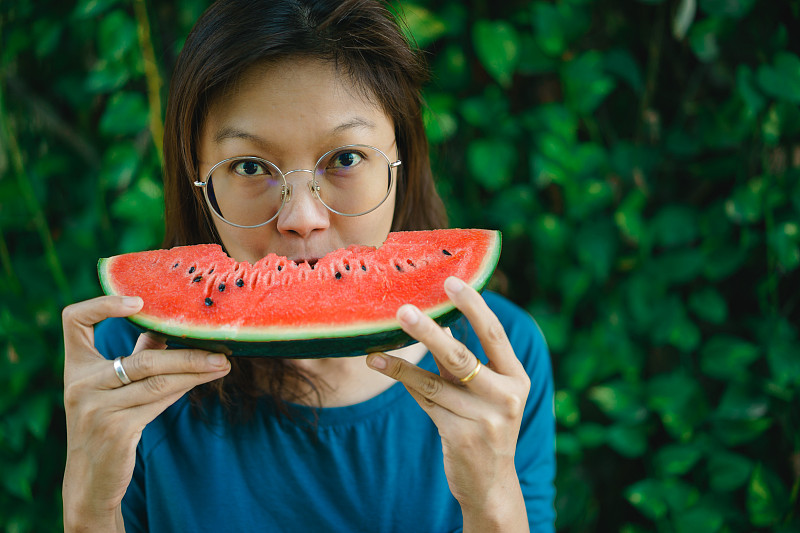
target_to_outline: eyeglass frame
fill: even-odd
[[[282,171],[277,165],[266,159],[255,156],[236,156],[224,159],[213,165],[207,174],[204,181],[197,180],[193,182],[194,186],[202,189],[207,203],[212,213],[224,222],[232,226],[245,229],[253,229],[267,225],[277,218],[287,202],[291,200],[292,185],[287,182],[286,176],[295,172],[309,172],[313,178],[306,183],[310,191],[316,199],[320,201],[325,208],[331,212],[341,216],[354,217],[365,215],[379,208],[386,200],[390,194],[393,184],[392,169],[399,167],[403,162],[399,159],[391,163],[389,158],[383,151],[376,147],[364,144],[348,144],[331,149],[319,157],[312,170],[304,169],[294,169],[287,172]],[[208,183],[211,179],[214,171],[223,164],[237,160],[253,160],[266,163],[278,171],[283,182],[280,192],[281,196],[281,205],[273,216],[263,223],[249,226],[237,224],[228,220],[219,212],[214,207],[208,195]],[[378,152],[387,161],[388,183],[387,192],[383,198],[378,204],[366,211],[355,214],[347,214],[336,210],[327,205],[319,194],[320,186],[316,179],[316,171],[320,163],[330,155],[343,149],[357,147],[369,148]]]

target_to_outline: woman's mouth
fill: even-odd
[[[297,258],[295,259],[291,259],[295,264],[299,266],[305,263],[313,270],[315,266],[319,259],[317,258]]]

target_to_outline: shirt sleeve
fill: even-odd
[[[554,483],[556,465],[555,448],[555,420],[553,398],[554,390],[550,356],[543,334],[533,318],[523,310],[496,294],[486,293],[485,298],[503,324],[517,356],[525,368],[531,380],[531,387],[524,411],[515,458],[516,467],[525,501],[531,532],[551,532],[555,530]]]

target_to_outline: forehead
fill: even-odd
[[[245,70],[236,81],[212,99],[203,126],[203,137],[218,140],[232,130],[251,133],[275,142],[309,142],[309,138],[322,137],[339,134],[349,128],[374,129],[378,134],[393,129],[392,122],[372,92],[354,83],[350,77],[337,70],[331,62],[314,59],[297,58],[255,65]]]

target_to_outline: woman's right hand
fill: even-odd
[[[94,347],[94,325],[107,318],[131,316],[142,308],[143,302],[139,297],[105,296],[70,305],[63,310],[63,322],[65,342],[64,398],[67,432],[67,455],[63,486],[64,522],[66,531],[124,531],[121,512],[121,501],[132,478],[138,441],[145,426],[193,387],[222,377],[230,371],[230,363],[224,355],[195,349],[165,350],[165,345],[145,335],[140,336],[132,354],[123,360],[123,368],[132,382],[125,386],[115,372],[112,361],[105,359]]]

